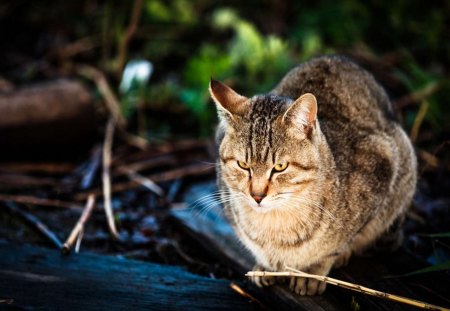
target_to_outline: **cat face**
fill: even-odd
[[[320,158],[315,144],[316,108],[316,102],[313,95],[307,93],[294,102],[290,99],[272,95],[258,96],[249,99],[238,94],[228,87],[218,82],[212,80],[210,90],[218,108],[220,120],[219,133],[222,137],[219,150],[221,178],[236,201],[243,205],[251,207],[254,211],[264,213],[272,211],[286,209],[293,203],[306,198],[305,194],[317,178]]]

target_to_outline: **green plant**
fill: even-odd
[[[294,63],[289,44],[278,37],[273,35],[263,36],[253,24],[240,18],[235,12],[229,9],[220,9],[214,12],[212,19],[212,26],[221,31],[232,29],[233,36],[227,44],[223,47],[206,43],[201,46],[196,55],[189,59],[183,72],[184,84],[180,98],[195,115],[199,122],[201,134],[210,135],[215,112],[210,103],[208,91],[208,84],[211,77],[221,80],[231,80],[238,81],[242,92],[249,94],[260,92],[267,92],[275,83]]]

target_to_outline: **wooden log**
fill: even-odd
[[[11,128],[49,123],[56,121],[77,118],[82,111],[87,107],[91,105],[91,97],[87,89],[78,82],[69,80],[59,80],[48,82],[5,93],[0,93],[0,129]]]
[[[18,158],[25,158],[30,157],[29,153],[33,152],[33,161],[43,153],[36,150],[41,150],[48,154],[55,151],[59,153],[75,151],[78,145],[90,145],[95,138],[96,120],[92,98],[87,88],[77,81],[62,79],[38,84],[4,93],[0,93],[0,147],[2,151],[1,158],[8,158],[9,154],[15,154],[9,157],[17,161],[17,154],[22,155]],[[62,148],[60,146],[70,146],[70,149]],[[47,161],[49,157],[44,157]]]
[[[230,281],[213,279],[192,274],[178,267],[159,265],[114,257],[89,254],[81,254],[65,256],[56,251],[45,248],[29,246],[18,246],[0,241],[0,309],[2,309],[1,301],[8,302],[7,308],[14,309],[69,310],[248,310],[253,305],[230,288]]]

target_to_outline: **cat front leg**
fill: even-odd
[[[315,295],[320,295],[325,291],[326,287],[326,283],[313,279],[309,278],[297,277],[291,277],[289,286],[291,290],[298,294],[303,296],[306,295],[310,296]],[[326,276],[332,268],[335,258],[326,258],[320,262],[309,267],[309,268],[302,270],[302,271],[307,273]]]
[[[337,256],[335,261],[333,265],[333,268],[339,268],[347,266],[352,254],[352,251],[348,245],[346,245],[339,253]]]
[[[256,286],[261,287],[274,285],[276,281],[276,277],[272,276],[253,276],[249,278]],[[267,271],[265,268],[260,265],[256,265],[255,267],[254,265],[253,271]]]

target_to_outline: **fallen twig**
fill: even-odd
[[[328,283],[336,286],[341,287],[366,294],[380,298],[386,299],[410,305],[420,308],[431,310],[450,311],[450,309],[434,305],[404,297],[388,293],[375,290],[356,284],[336,279],[329,277],[317,275],[306,273],[290,267],[285,268],[290,271],[280,272],[256,271],[250,271],[245,274],[246,276],[251,277],[257,276],[261,277],[266,276],[277,276],[300,277],[310,278]]]
[[[431,153],[423,150],[420,150],[418,154],[421,159],[425,161],[425,166],[424,164],[420,172],[420,176],[423,176],[422,175],[428,167],[432,167],[434,168],[438,166],[439,164],[439,159],[438,161],[437,155],[445,146],[450,145],[450,140],[447,140],[443,142]]]
[[[424,164],[422,168],[421,172],[422,174],[425,169],[432,168],[436,169],[439,165],[439,159],[433,154],[425,150],[418,150],[417,154],[419,158],[423,161],[424,161]]]
[[[23,173],[38,173],[59,174],[63,174],[68,173],[72,171],[74,167],[74,165],[70,163],[22,163],[12,162],[10,163],[4,163],[0,164],[0,171],[8,172]]]
[[[57,186],[59,182],[55,179],[46,177],[36,177],[19,174],[0,174],[0,185],[5,186],[9,188],[13,188],[17,186],[21,188],[26,187],[32,187],[39,186],[37,187],[50,186]]]
[[[140,149],[145,149],[148,147],[148,143],[145,139],[131,134],[125,131],[126,121],[121,112],[119,101],[114,93],[107,80],[105,76],[102,72],[95,68],[87,65],[79,65],[77,68],[77,72],[81,75],[95,82],[99,91],[102,95],[105,101],[106,107],[112,117],[118,126],[118,131],[121,136],[127,143]]]
[[[125,174],[129,171],[139,172],[140,171],[147,170],[164,165],[173,165],[177,163],[175,156],[169,155],[163,155],[165,156],[160,156],[133,163],[116,165],[114,169],[113,176],[120,176]]]
[[[85,37],[77,40],[66,45],[51,51],[49,56],[55,56],[61,59],[67,59],[75,56],[75,55],[89,51],[99,46],[100,44],[99,39],[95,35],[90,37]]]
[[[120,106],[119,102],[117,98],[109,85],[105,76],[101,71],[91,66],[85,65],[79,65],[77,68],[77,72],[81,75],[95,82],[99,91],[102,95],[105,100],[106,106],[109,112],[117,123],[121,125],[125,125],[126,121],[121,113]]]
[[[20,195],[12,195],[0,194],[0,201],[7,202],[12,202],[24,204],[39,205],[44,206],[59,207],[79,210],[83,208],[82,206],[75,203],[57,200],[47,199],[30,196]]]
[[[116,121],[112,116],[108,122],[107,126],[105,130],[105,137],[103,147],[103,168],[102,179],[103,189],[104,207],[108,225],[111,235],[112,233],[113,238],[117,239],[118,235],[114,220],[114,218],[111,203],[111,182],[110,171],[112,147],[114,134],[114,130]]]
[[[178,179],[189,176],[194,176],[210,174],[213,172],[215,168],[207,164],[196,164],[190,165],[167,171],[155,174],[149,176],[153,181],[158,182],[169,181]]]
[[[117,68],[117,76],[120,77],[126,61],[127,57],[128,45],[130,41],[135,33],[137,29],[140,18],[142,12],[143,2],[142,0],[134,0],[129,24],[124,34],[118,44]]]
[[[161,156],[175,156],[175,154],[192,154],[193,151],[198,150],[204,153],[206,148],[212,146],[212,142],[207,140],[200,140],[195,139],[191,140],[187,140],[179,141],[174,143],[156,144],[151,146],[151,148],[137,152],[129,153],[131,152],[126,152],[126,157],[117,157],[114,159],[114,163],[134,165],[137,162],[143,161]],[[129,167],[137,171],[141,169],[135,167]]]
[[[79,253],[79,251],[81,244],[82,239],[84,235],[84,228],[82,228],[78,235],[75,247],[75,253]]]
[[[256,302],[259,306],[260,307],[265,310],[268,310],[268,308],[257,299],[250,294],[244,291],[240,286],[233,282],[230,283],[230,288],[242,296],[249,299],[254,302]]]
[[[140,184],[156,194],[161,197],[164,196],[164,190],[160,187],[153,181],[149,178],[141,175],[132,170],[123,167],[118,170],[124,172],[130,179]]]
[[[149,145],[148,141],[146,139],[136,135],[131,134],[124,129],[123,127],[119,127],[118,130],[120,137],[128,144],[142,150],[146,150]]]
[[[14,301],[15,300],[10,298],[8,299],[0,299],[0,304],[12,304]]]
[[[90,194],[86,203],[84,210],[69,236],[61,249],[63,253],[68,253],[71,249],[75,241],[77,241],[77,248],[79,248],[79,244],[81,241],[80,235],[81,236],[84,229],[85,224],[89,218],[95,205],[95,195]]]
[[[187,166],[156,174],[152,174],[148,176],[149,179],[156,183],[174,180],[189,176],[198,176],[212,174],[214,171],[214,167],[204,164],[197,164],[193,165]],[[130,181],[113,184],[111,188],[111,193],[121,192],[136,188],[142,185],[133,180],[134,181]],[[78,201],[86,199],[88,193],[84,192],[80,192],[73,198]],[[91,191],[97,196],[101,196],[103,192],[99,189]]]
[[[33,215],[23,210],[12,204],[6,204],[7,208],[12,212],[27,222],[30,226],[36,230],[44,237],[54,245],[61,250],[62,244],[58,237],[43,223],[39,219]]]

